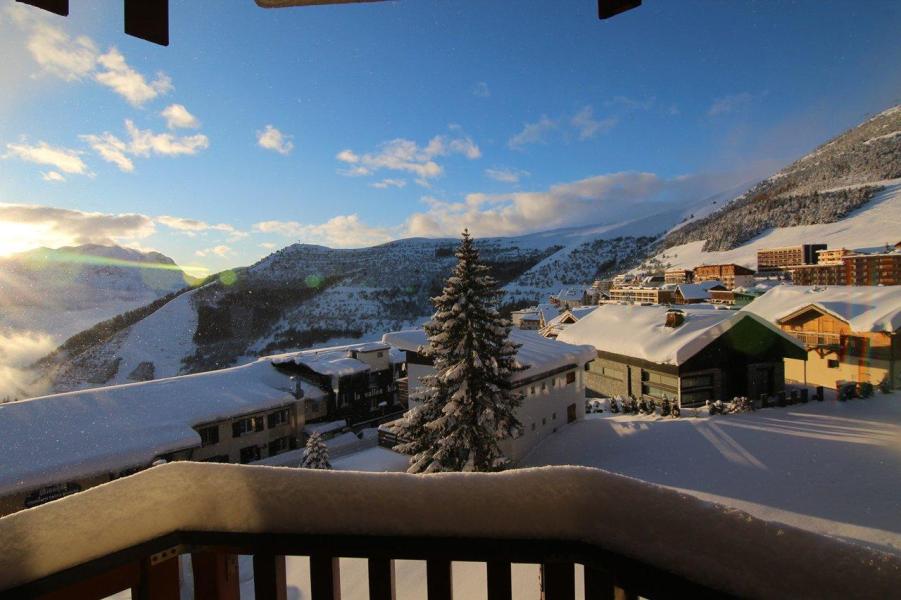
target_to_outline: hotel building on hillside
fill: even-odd
[[[596,348],[597,356],[586,373],[586,387],[589,393],[598,396],[648,396],[661,401],[664,395],[686,407],[702,406],[708,400],[729,400],[736,396],[759,398],[761,394],[772,395],[784,389],[783,361],[787,358],[804,359],[806,354],[799,342],[757,315],[743,311],[721,310],[711,305],[684,306],[677,309],[660,306],[633,306],[606,304],[562,331],[557,340],[573,344],[590,344]]]
[[[512,329],[509,340],[520,346],[516,356],[516,361],[527,369],[512,374],[513,389],[522,394],[522,403],[517,410],[517,417],[523,425],[523,435],[515,439],[504,440],[499,444],[505,456],[515,462],[519,460],[540,441],[564,425],[585,418],[585,377],[587,364],[595,358],[595,351],[591,346],[567,344],[541,336],[538,332]],[[415,406],[418,396],[425,390],[420,379],[435,372],[431,359],[423,354],[429,340],[422,329],[386,333],[381,341],[406,354],[410,407]],[[389,438],[385,445],[393,446],[395,438]],[[390,430],[390,423],[382,426],[384,432]]]
[[[837,259],[830,259],[828,263],[797,266],[790,269],[793,283],[800,286],[820,285],[879,286],[894,286],[901,285],[901,252],[894,251],[875,254],[862,254],[854,253],[842,255],[841,262],[836,262]]]
[[[609,293],[610,301],[617,302],[656,304],[667,304],[673,301],[675,290],[668,288],[664,288],[656,286],[636,286],[612,287]]]
[[[826,250],[827,244],[804,244],[793,246],[759,249],[757,253],[757,271],[762,274],[783,272],[794,266],[814,264],[818,263],[818,253]]]
[[[726,264],[701,265],[694,268],[694,282],[699,283],[708,280],[717,280],[721,282],[726,289],[732,289],[736,287],[748,287],[753,285],[754,279],[753,280],[754,271],[745,267],[731,263]]]
[[[901,389],[901,286],[874,287],[846,286],[818,287],[794,286],[778,286],[752,302],[745,309],[771,321],[796,338],[805,346],[807,360],[785,359],[785,375],[788,380],[834,388],[841,382],[867,382],[877,385],[884,381],[892,388]]]

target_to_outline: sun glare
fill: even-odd
[[[6,221],[0,221],[0,256],[5,256],[25,251],[44,245],[51,245],[56,246],[65,245],[70,240],[58,240],[51,230],[44,226],[32,224],[25,224]]]

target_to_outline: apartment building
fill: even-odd
[[[833,258],[827,263],[794,267],[790,270],[794,284],[804,286],[811,285],[888,286],[901,285],[901,252],[888,252],[876,254],[846,254],[841,257],[841,262],[837,264]]]
[[[839,265],[843,264],[843,257],[851,255],[855,253],[845,248],[839,248],[837,249],[825,249],[817,251],[817,259],[816,264],[823,265]]]
[[[609,296],[611,301],[620,302],[636,303],[659,304],[667,304],[673,302],[675,290],[653,286],[624,286],[610,288]]]
[[[524,429],[522,437],[500,441],[499,445],[505,456],[516,463],[539,442],[566,424],[585,418],[585,381],[586,365],[596,357],[592,346],[567,344],[541,336],[538,332],[513,330],[510,334],[510,340],[519,346],[516,359],[525,369],[512,374],[513,389],[522,395],[522,402],[516,414]],[[435,372],[431,359],[423,355],[422,350],[428,342],[425,331],[419,329],[387,333],[381,340],[406,354],[411,406],[416,404],[418,395],[423,392],[422,378]],[[389,438],[385,445],[393,445],[393,438]],[[383,425],[383,429],[391,430],[389,425]]]
[[[0,470],[0,516],[34,506],[131,474],[161,462],[182,460],[248,463],[298,447],[304,423],[304,403],[321,400],[323,392],[276,369],[269,360],[263,359],[248,365],[204,373],[46,396],[0,405],[0,437],[3,441],[3,466]]]
[[[691,269],[677,269],[664,272],[664,280],[666,284],[675,284],[692,283],[694,274]]]
[[[785,359],[785,375],[788,380],[834,388],[842,382],[867,382],[877,385],[884,381],[892,388],[901,389],[901,287],[845,286],[817,287],[797,286],[779,286],[760,297],[745,309],[769,320],[797,339],[805,346],[807,360]]]
[[[721,282],[726,289],[732,289],[736,287],[748,287],[753,285],[753,279],[754,271],[745,267],[736,264],[731,263],[727,264],[703,265],[697,266],[694,270],[694,281],[697,283],[709,280],[717,280]]]
[[[802,244],[793,246],[760,249],[757,253],[757,271],[762,274],[786,271],[790,267],[799,265],[816,264],[818,260],[818,252],[826,250],[827,244]]]
[[[806,353],[797,341],[758,316],[741,311],[719,310],[711,305],[686,306],[675,309],[660,306],[610,305],[603,305],[562,332],[557,339],[572,344],[590,344],[597,349],[597,359],[590,363],[586,375],[586,387],[589,393],[600,396],[646,396],[661,400],[664,395],[686,407],[699,406],[709,400],[777,393],[784,388],[783,360],[787,357],[803,360]]]

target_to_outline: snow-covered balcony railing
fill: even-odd
[[[815,348],[831,346],[840,347],[840,335],[832,333],[805,332],[795,331],[789,331],[789,333],[795,337],[800,341],[808,348]]]
[[[768,522],[658,486],[588,468],[564,467],[521,470],[494,474],[447,474],[418,476],[396,473],[336,472],[219,464],[172,463],[105,484],[45,505],[0,518],[0,597],[100,598],[131,587],[135,598],[178,598],[179,554],[191,554],[195,598],[238,598],[237,554],[253,554],[256,598],[285,598],[285,556],[310,556],[312,598],[338,598],[338,557],[368,558],[370,598],[393,598],[393,558],[426,560],[428,598],[451,599],[451,561],[486,561],[488,599],[511,598],[511,563],[541,563],[545,599],[574,598],[576,564],[584,565],[586,598],[742,596],[796,598],[893,598],[901,587],[901,558],[834,539]]]

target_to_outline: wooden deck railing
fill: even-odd
[[[477,561],[487,563],[486,596],[491,600],[512,598],[511,563],[541,564],[543,599],[574,599],[576,564],[584,565],[585,598],[760,597],[890,597],[901,588],[901,558],[780,525],[772,524],[662,488],[592,469],[561,467],[488,474],[411,475],[313,471],[281,468],[173,462],[0,520],[0,596],[7,598],[101,598],[131,587],[134,599],[179,597],[179,555],[191,554],[195,598],[239,598],[238,555],[253,555],[255,597],[261,600],[286,598],[285,556],[309,556],[312,599],[335,600],[340,597],[339,557],[367,558],[369,595],[374,599],[394,599],[394,560],[425,560],[428,600],[452,599],[452,561]]]

